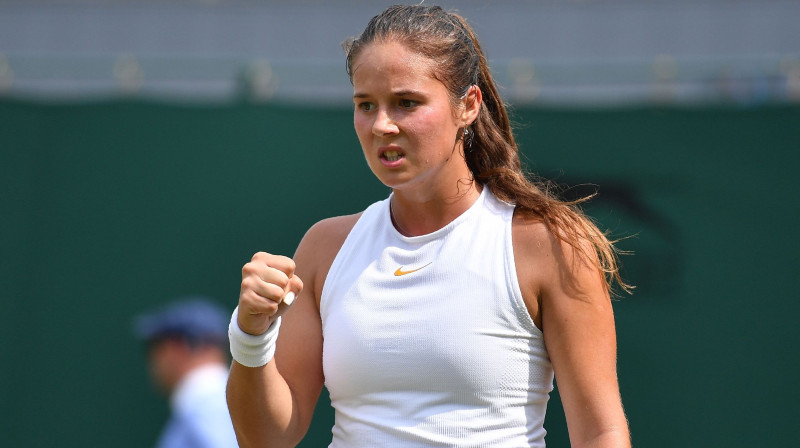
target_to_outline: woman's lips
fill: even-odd
[[[387,148],[380,150],[379,157],[384,166],[390,167],[394,167],[400,165],[405,157],[405,154],[397,148]]]
[[[399,151],[395,150],[388,150],[390,151],[385,151],[382,155],[383,158],[390,162],[393,162],[401,159],[403,156]]]

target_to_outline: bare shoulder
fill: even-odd
[[[512,223],[513,235],[515,242],[515,250],[518,242],[521,249],[531,249],[533,245],[537,250],[533,251],[538,254],[539,250],[553,242],[553,236],[549,229],[541,218],[530,213],[518,210],[515,210]]]
[[[333,217],[322,220],[313,225],[305,234],[298,248],[296,256],[303,256],[305,252],[310,252],[315,259],[324,258],[332,252],[333,256],[337,253],[357,221],[360,217],[361,213],[357,214]]]
[[[361,213],[356,214],[333,217],[319,221],[310,228],[300,242],[294,257],[297,267],[298,274],[303,280],[306,288],[310,288],[318,303],[324,280],[333,261],[353,227],[360,217]]]
[[[512,237],[514,257],[519,285],[525,303],[530,315],[537,327],[542,328],[541,318],[543,279],[552,273],[553,249],[553,236],[541,218],[516,210],[512,222]]]
[[[557,298],[569,297],[577,300],[606,299],[605,280],[597,262],[596,253],[591,243],[587,240],[579,242],[576,247],[557,237],[540,217],[528,213],[517,211],[514,216],[512,228],[514,255],[520,287],[527,306],[535,323],[542,329],[541,315],[543,302]]]

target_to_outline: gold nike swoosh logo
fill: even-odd
[[[414,269],[405,271],[403,270],[403,266],[399,267],[394,273],[395,276],[401,276],[409,274],[420,270],[432,264],[432,262],[429,263],[421,267]]]

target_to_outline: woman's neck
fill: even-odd
[[[390,211],[393,225],[402,234],[406,236],[417,236],[431,233],[444,227],[470,208],[480,195],[482,187],[473,181],[459,183],[459,191],[454,195],[419,194],[411,195],[401,190],[394,190],[390,203]]]

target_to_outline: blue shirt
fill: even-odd
[[[224,365],[212,365],[196,369],[182,379],[171,398],[172,413],[157,443],[157,448],[217,448],[238,447],[228,410],[225,394],[228,372]]]

